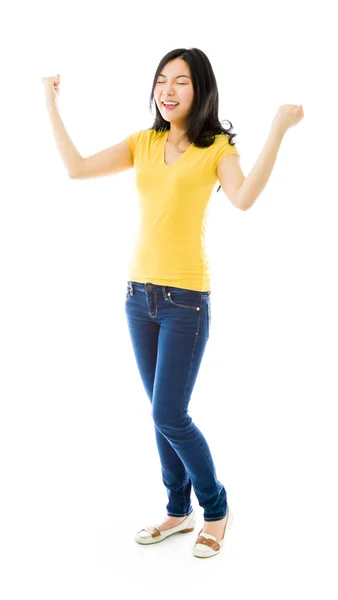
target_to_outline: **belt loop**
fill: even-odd
[[[130,282],[130,293],[132,297],[134,295],[134,291],[133,284],[134,283]]]
[[[168,296],[166,289],[166,287],[164,286],[162,286],[162,292],[165,300],[167,300]]]

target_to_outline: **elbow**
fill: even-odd
[[[247,211],[253,204],[255,201],[255,199],[242,196],[238,195],[236,204],[237,208],[243,211]]]
[[[237,198],[237,203],[236,201],[235,205],[238,209],[242,211],[246,211],[251,207],[252,203],[248,203],[246,200],[245,203],[243,199],[242,198],[240,202]]]
[[[68,174],[69,178],[73,179],[77,179],[81,178],[81,166],[77,165],[74,169],[68,172]]]
[[[233,203],[235,207],[242,211],[246,211],[252,205],[248,202],[248,198],[245,197],[242,190],[239,188],[233,200]]]
[[[234,203],[237,208],[243,211],[247,211],[255,202],[259,195],[256,190],[251,190],[247,189],[247,186],[241,185],[237,190],[235,194]]]

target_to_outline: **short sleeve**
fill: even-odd
[[[233,154],[240,155],[234,143],[230,144],[229,141],[228,135],[224,134],[220,134],[218,138],[217,145],[214,157],[214,166],[217,170],[217,166],[221,159],[228,155]]]
[[[141,131],[136,132],[129,135],[125,138],[131,150],[133,158],[133,163],[135,162],[135,158],[137,146],[140,137]]]

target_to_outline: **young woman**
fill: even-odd
[[[148,526],[138,532],[135,539],[142,544],[156,543],[175,533],[193,531],[196,521],[190,497],[192,486],[204,514],[204,523],[192,549],[194,556],[207,557],[220,553],[229,517],[229,509],[225,487],[217,478],[215,467],[207,441],[188,413],[189,404],[209,335],[211,319],[209,266],[204,241],[208,203],[217,180],[232,204],[245,211],[253,204],[268,181],[283,137],[288,128],[300,121],[303,116],[302,106],[281,105],[271,126],[269,136],[250,174],[245,178],[240,167],[239,154],[232,140],[236,134],[222,127],[218,117],[218,93],[216,81],[210,61],[201,50],[179,48],[162,57],[155,74],[150,99],[150,108],[155,101],[156,118],[152,127],[135,132],[118,144],[85,158],[78,153],[66,132],[56,106],[60,77],[42,78],[56,142],[70,177],[83,179],[117,173],[134,166],[141,210],[140,227],[130,260],[125,302],[126,317],[137,364],[146,393],[152,406],[152,415],[163,480],[168,495],[167,518],[155,526]]]

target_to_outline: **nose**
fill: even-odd
[[[168,88],[166,91],[166,89],[162,89],[163,98],[165,96],[173,95],[172,94],[173,90],[172,88]]]

